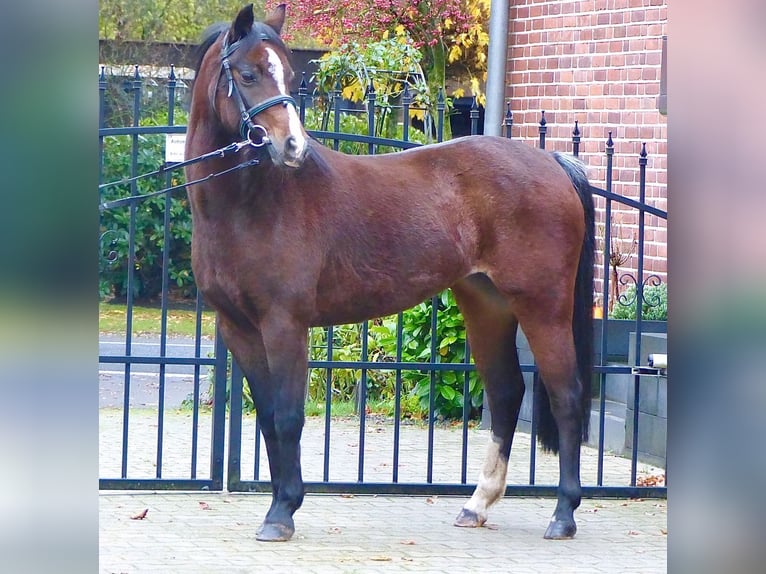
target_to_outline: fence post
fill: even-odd
[[[376,95],[374,86],[371,80],[367,90],[368,135],[371,137],[375,137],[375,107]],[[368,143],[368,154],[373,155],[375,154],[375,145],[372,143]]]
[[[232,357],[231,370],[231,380],[229,396],[229,425],[227,471],[227,486],[230,491],[237,491],[237,486],[241,481],[242,428],[242,414],[243,374],[237,362]],[[214,409],[219,406],[219,399],[222,404],[222,419],[216,425],[216,411],[213,418],[214,429],[225,428],[224,418],[226,410],[226,391],[228,375],[227,371],[228,361],[228,350],[223,342],[217,326],[216,331],[216,357],[214,390],[216,394],[213,404]],[[255,463],[259,464],[260,454],[260,437],[256,435],[256,450]],[[214,444],[218,443],[219,437],[213,437]],[[212,466],[217,468],[214,460]],[[223,389],[220,396],[219,389]]]
[[[645,174],[647,162],[646,145],[644,141],[639,157],[639,173],[640,177],[639,188],[639,201],[641,205],[638,223],[638,243],[639,247],[636,283],[636,320],[635,353],[634,362],[635,366],[639,366],[642,360],[641,345],[642,334],[643,306],[644,298],[643,293],[644,281],[643,277],[645,226],[645,216],[643,208],[645,203]],[[638,447],[638,436],[640,388],[640,374],[634,374],[634,391],[631,469],[631,486],[635,486],[637,477]]]
[[[505,115],[504,122],[506,138],[511,139],[512,133],[513,115],[511,110],[510,101],[507,104],[507,109]]]
[[[471,135],[478,135],[478,126],[479,112],[476,99],[474,95],[470,111],[470,115],[471,129],[470,131]]]
[[[105,117],[105,96],[107,85],[105,73],[105,67],[101,65],[101,70],[99,76],[99,130],[105,127],[104,125]],[[99,136],[99,184],[103,183],[103,137]]]
[[[578,121],[576,119],[574,129],[572,133],[573,153],[574,158],[579,156],[580,132],[578,125]]]
[[[405,84],[404,90],[402,98],[403,114],[403,141],[409,141],[409,127],[410,123],[409,116],[409,110],[411,102],[411,95],[409,89],[408,84]]]
[[[307,90],[306,75],[305,70],[302,74],[302,78],[299,87],[298,91],[299,101],[299,116],[301,124],[305,123],[305,114],[306,108]]]
[[[603,278],[602,303],[604,310],[601,325],[601,345],[600,362],[602,366],[606,362],[608,341],[608,321],[610,308],[609,303],[610,251],[611,241],[611,200],[608,196],[605,200],[605,215],[603,259]],[[605,407],[606,373],[601,372],[600,377],[600,395],[599,438],[597,470],[597,485],[601,486],[603,482],[603,463],[605,420]],[[612,139],[612,132],[610,131],[606,146],[607,165],[606,170],[606,191],[611,194],[612,178],[612,166],[614,147]]]
[[[341,94],[341,88],[340,81],[337,79],[333,93],[334,125],[334,131],[336,134],[340,132]],[[334,140],[334,150],[338,152],[339,146],[339,141],[336,136]]]
[[[437,142],[443,141],[444,125],[445,103],[443,91],[440,87],[438,94],[437,103]]]
[[[539,131],[540,145],[540,149],[545,149],[545,137],[547,130],[546,124],[547,124],[545,117],[545,111],[541,111],[541,119],[539,123]]]

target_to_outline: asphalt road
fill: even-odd
[[[141,364],[132,364],[129,371],[130,406],[155,406],[159,404],[159,365]],[[124,401],[125,375],[125,365],[116,363],[99,363],[99,407],[121,407]],[[194,365],[166,365],[165,372],[164,401],[167,408],[177,407],[194,392]],[[160,336],[133,336],[131,343],[131,355],[138,356],[160,357]],[[125,355],[126,343],[124,336],[102,334],[99,338],[99,356],[118,356]],[[166,356],[173,357],[195,357],[195,342],[192,338],[172,337],[167,339]],[[200,395],[205,398],[208,388],[208,367],[200,367]],[[208,357],[213,351],[214,345],[212,340],[201,340],[199,357]]]

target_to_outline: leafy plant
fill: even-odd
[[[667,320],[667,283],[661,283],[657,285],[648,284],[643,287],[643,299],[641,307],[642,319],[647,320]],[[630,285],[618,299],[612,311],[611,317],[615,319],[625,319],[636,320],[637,302],[636,300],[637,294],[635,285]]]
[[[162,266],[165,227],[164,220],[166,196],[159,196],[138,203],[135,209],[135,222],[133,276],[133,297],[144,300],[154,299],[162,290]],[[129,237],[131,209],[127,206],[104,210],[101,215],[100,228],[105,244],[101,250],[112,252],[110,260],[100,264],[99,289],[102,298],[115,297],[121,298],[127,296],[129,269]],[[194,283],[191,268],[191,217],[185,195],[180,191],[172,195],[170,201],[169,279],[181,295],[191,295]],[[104,182],[118,181],[130,177],[133,158],[133,136],[106,136],[104,140],[102,178]],[[164,163],[164,135],[137,135],[136,173],[141,175],[155,170]],[[126,197],[131,194],[131,186],[124,184],[105,188],[101,194],[101,202]],[[141,194],[165,187],[165,177],[154,177],[136,181],[136,193]],[[139,121],[142,126],[167,126],[167,112],[161,111]],[[184,183],[183,171],[171,171],[170,185]],[[178,121],[186,122],[183,111],[177,111]]]
[[[443,291],[436,300],[438,307],[436,330],[435,363],[462,363],[465,359],[466,333],[462,318],[451,291]],[[431,358],[431,344],[434,334],[431,329],[433,303],[430,299],[402,313],[402,361],[429,362]],[[445,371],[435,372],[434,400],[435,415],[447,418],[462,418],[464,395],[464,375],[462,371]],[[429,408],[431,376],[423,371],[411,370],[403,372],[403,380],[408,382],[419,400],[421,410],[427,413]],[[389,353],[396,354],[396,317],[383,318],[378,325],[371,326],[371,330],[379,336],[381,344]],[[476,371],[469,373],[469,412],[474,416],[482,403],[483,388]]]
[[[375,135],[390,138],[396,137],[397,118],[393,107],[408,87],[413,106],[409,115],[423,119],[425,109],[432,105],[423,72],[419,65],[422,55],[403,33],[376,41],[365,43],[349,41],[315,61],[319,66],[313,78],[316,82],[320,94],[333,94],[337,88],[344,99],[358,103],[364,101],[367,96],[369,86],[373,86],[376,102]],[[331,100],[326,96],[320,96],[319,103],[323,111],[323,122],[325,126],[332,110]]]
[[[313,107],[306,110],[305,127],[309,130],[317,130],[334,132],[334,119],[335,113],[331,109],[329,113]],[[341,113],[339,120],[339,134],[367,134],[368,130],[366,114]],[[368,143],[344,140],[338,140],[338,150],[344,153],[355,155],[363,155],[368,153]],[[426,137],[422,132],[412,129],[409,138],[411,142],[426,143]],[[375,148],[378,154],[400,151],[399,147],[380,145]],[[388,135],[391,139],[403,140],[403,125],[397,125],[394,132]],[[330,139],[324,142],[328,147],[334,146],[334,140]]]

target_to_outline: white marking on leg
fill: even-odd
[[[464,508],[475,513],[482,522],[487,519],[487,509],[503,495],[505,490],[508,462],[507,458],[501,453],[501,439],[492,434],[490,442],[488,446],[484,464],[477,486],[470,500],[465,504]]]
[[[284,67],[278,54],[272,48],[266,47],[265,49],[267,53],[269,64],[268,71],[276,82],[281,95],[289,95],[286,84]],[[289,132],[296,140],[297,149],[302,152],[307,143],[301,126],[300,119],[294,106],[288,104],[287,109],[289,124]]]

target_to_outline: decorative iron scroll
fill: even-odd
[[[118,254],[115,248],[117,243],[117,230],[107,230],[100,235],[99,240],[99,258],[101,263],[108,265],[114,264],[118,258]],[[106,244],[108,235],[114,235],[108,242],[108,248]]]
[[[650,308],[659,306],[661,302],[660,297],[655,293],[647,293],[646,287],[649,286],[655,287],[659,286],[662,282],[659,276],[651,274],[643,281],[641,286],[642,300],[643,304]],[[638,293],[637,287],[630,296],[623,292],[618,295],[617,301],[621,306],[628,307],[635,304]],[[619,283],[624,286],[631,284],[638,287],[637,280],[631,273],[623,273],[619,279]]]

